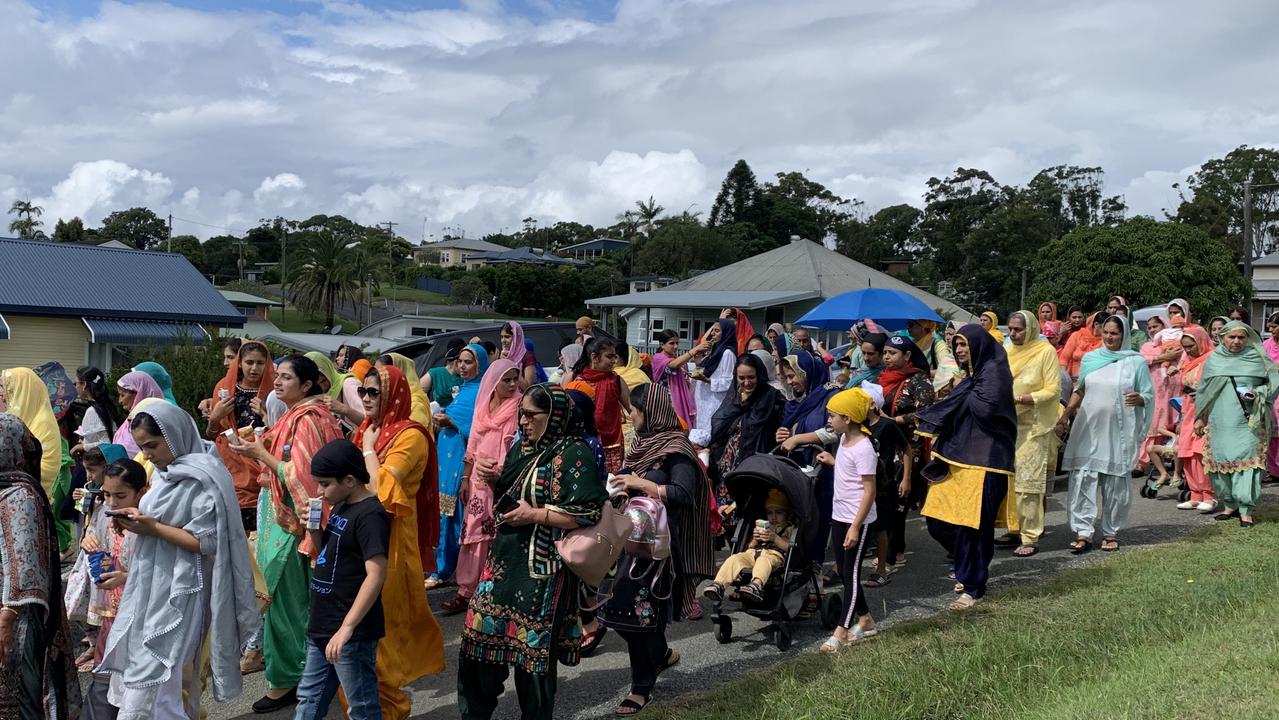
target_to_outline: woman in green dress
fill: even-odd
[[[1227,520],[1238,517],[1242,527],[1252,527],[1252,513],[1260,493],[1261,479],[1266,471],[1266,457],[1273,421],[1271,405],[1279,386],[1279,370],[1266,354],[1255,331],[1242,321],[1231,321],[1222,328],[1218,345],[1205,363],[1196,398],[1195,433],[1206,436],[1203,465],[1225,510],[1216,519]]]
[[[562,565],[553,545],[567,530],[596,524],[607,496],[593,449],[584,441],[573,419],[572,401],[562,388],[538,384],[528,389],[521,402],[519,420],[522,438],[518,447],[510,453],[494,491],[499,507],[506,496],[518,502],[518,506],[498,518],[497,531],[465,619],[458,671],[458,706],[464,720],[491,718],[512,666],[523,718],[553,718],[557,663],[578,664],[583,633],[579,617],[579,580]]]

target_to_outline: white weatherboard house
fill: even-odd
[[[587,300],[588,307],[606,312],[613,310],[627,322],[626,342],[648,353],[654,350],[653,335],[667,328],[678,331],[684,349],[688,349],[728,306],[745,311],[757,332],[763,334],[771,323],[791,323],[825,300],[845,292],[870,287],[907,291],[947,318],[976,322],[976,317],[959,306],[810,241],[794,238],[789,244],[660,289]],[[830,348],[847,341],[843,332],[812,333]]]

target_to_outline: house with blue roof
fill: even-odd
[[[0,238],[0,368],[31,367],[55,359],[70,371],[87,364],[109,370],[118,347],[147,346],[184,341],[203,343],[219,328],[241,328],[246,316],[228,301],[183,255],[8,238]]]

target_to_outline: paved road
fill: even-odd
[[[682,663],[663,675],[653,699],[657,700],[705,689],[735,678],[747,670],[767,666],[802,653],[811,653],[826,636],[816,619],[796,626],[793,647],[783,654],[762,638],[760,621],[738,613],[734,618],[734,641],[722,646],[713,638],[713,626],[707,621],[673,624],[670,635],[673,647],[683,655]],[[908,523],[908,563],[886,588],[867,590],[870,608],[883,630],[896,623],[937,613],[954,597],[943,552],[927,535],[921,519],[914,517]],[[624,643],[611,633],[596,654],[575,668],[560,668],[556,717],[581,719],[606,717],[629,690],[629,673]],[[1080,559],[1069,555],[1065,548],[1071,537],[1064,521],[1065,480],[1061,479],[1049,501],[1048,532],[1041,542],[1041,553],[1030,559],[1013,558],[1008,550],[998,550],[992,569],[992,590],[997,598],[1000,588],[1036,581],[1072,566],[1096,561],[1105,554],[1096,551]],[[1158,500],[1145,500],[1134,494],[1129,528],[1120,538],[1124,546],[1164,544],[1212,521],[1211,517],[1175,509],[1176,500],[1167,489]],[[456,663],[461,616],[444,618],[447,666],[444,674],[419,681],[413,688],[414,718],[456,719],[455,699]],[[249,706],[266,691],[261,673],[247,677],[244,696],[223,706],[206,699],[209,720],[256,717],[279,719],[291,717],[289,711],[255,717]],[[513,691],[506,692],[498,718],[519,717]],[[430,595],[433,609],[449,596],[449,592],[440,589]],[[1265,494],[1272,503],[1279,489],[1266,488]]]

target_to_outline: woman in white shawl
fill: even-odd
[[[1069,524],[1076,537],[1071,550],[1074,555],[1090,551],[1098,514],[1097,495],[1101,494],[1100,524],[1103,537],[1101,550],[1112,551],[1119,548],[1117,534],[1126,524],[1132,493],[1130,475],[1151,423],[1155,391],[1148,366],[1140,354],[1130,349],[1130,324],[1124,316],[1108,317],[1102,324],[1102,346],[1083,356],[1077,386],[1056,428],[1059,435],[1063,433],[1071,416],[1076,416],[1064,453],[1062,467],[1069,472],[1068,506]]]
[[[126,516],[115,518],[121,527],[137,535],[128,581],[99,672],[112,674],[110,700],[120,709],[119,720],[199,717],[200,708],[199,656],[204,637],[212,638],[210,657],[215,700],[225,703],[243,691],[239,662],[241,649],[260,623],[247,546],[231,476],[186,412],[171,404],[157,403],[137,412],[129,427],[145,458],[157,468],[139,508],[122,510]]]

